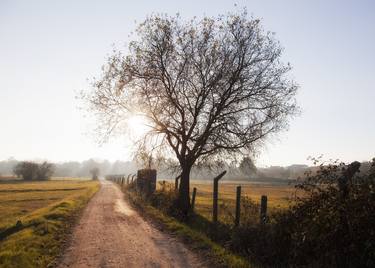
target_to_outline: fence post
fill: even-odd
[[[241,186],[237,186],[236,191],[236,203],[235,220],[235,225],[236,227],[239,226],[240,222],[240,209],[241,193]]]
[[[218,182],[226,173],[226,171],[224,171],[216,177],[214,178],[213,193],[213,222],[216,223],[217,223],[218,217]]]
[[[178,188],[179,184],[179,180],[181,177],[181,175],[180,175],[176,177],[175,180],[175,191],[177,191],[179,187]]]
[[[191,207],[191,211],[194,211],[195,204],[196,194],[197,190],[195,186],[193,189],[192,196]]]
[[[267,197],[266,195],[262,195],[261,198],[260,216],[260,222],[261,224],[265,224],[267,219]]]
[[[355,161],[348,165],[346,170],[343,172],[342,177],[338,179],[338,184],[340,192],[340,198],[339,202],[341,202],[341,206],[339,208],[340,227],[339,232],[340,241],[337,241],[342,244],[339,247],[337,259],[337,267],[349,267],[350,260],[349,259],[349,255],[347,254],[349,245],[348,240],[350,241],[352,239],[349,225],[348,221],[347,208],[347,200],[350,190],[350,185],[353,177],[359,170],[361,163]]]

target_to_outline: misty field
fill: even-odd
[[[44,267],[51,263],[59,252],[67,231],[71,224],[76,214],[88,201],[99,188],[99,183],[95,181],[68,179],[70,180],[34,181],[33,182],[15,181],[0,181],[0,188],[0,236],[0,261],[1,267]]]

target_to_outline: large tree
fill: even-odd
[[[291,66],[281,62],[282,49],[272,33],[267,33],[263,30],[259,20],[249,18],[246,12],[211,18],[196,19],[185,21],[178,16],[152,15],[137,27],[135,40],[130,43],[127,53],[114,52],[104,67],[102,76],[94,81],[92,90],[84,93],[94,111],[100,116],[101,128],[110,133],[132,114],[137,113],[144,117],[150,129],[145,135],[143,141],[144,149],[149,150],[157,148],[159,153],[175,157],[179,164],[181,175],[178,203],[183,213],[187,213],[189,209],[189,190],[190,172],[194,164],[201,161],[218,159],[251,150],[268,136],[283,129],[287,124],[288,118],[296,112],[295,95],[298,86],[287,76]]]
[[[36,163],[32,162],[25,161],[21,162],[17,162],[19,163],[13,168],[13,172],[17,177],[21,177],[25,180],[48,180],[53,175],[54,171],[54,165],[50,163],[46,162],[44,162],[41,164]]]
[[[256,174],[257,170],[257,169],[253,161],[250,156],[245,156],[241,161],[239,167],[240,171],[245,175],[248,177],[250,177]]]

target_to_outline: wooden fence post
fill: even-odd
[[[261,224],[265,224],[267,219],[267,196],[263,195],[261,197],[260,217],[260,222]]]
[[[236,193],[236,203],[235,220],[235,225],[236,227],[239,226],[240,222],[240,209],[241,193],[241,186],[237,186]]]
[[[195,204],[196,194],[197,190],[195,186],[193,189],[192,196],[191,207],[191,211],[194,211]]]
[[[127,184],[131,183],[130,182],[130,178],[131,174],[130,173],[127,177]]]
[[[226,173],[226,171],[224,171],[216,177],[214,178],[213,193],[213,222],[216,223],[217,223],[218,217],[218,182]]]

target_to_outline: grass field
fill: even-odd
[[[58,180],[31,182],[15,181],[0,181],[0,267],[45,267],[49,265],[60,252],[62,244],[74,217],[77,213],[87,202],[99,188],[99,183],[95,181],[68,179],[70,180]]]
[[[268,199],[268,207],[270,214],[275,210],[287,208],[289,206],[291,197],[294,195],[295,191],[294,187],[290,185],[279,185],[261,184],[239,183],[232,183],[227,182],[219,184],[219,206],[225,204],[228,209],[234,212],[236,195],[236,187],[241,185],[241,196],[245,196],[248,197],[256,203],[260,203],[261,195],[267,195]],[[191,189],[197,187],[196,206],[195,204],[196,212],[209,219],[212,217],[212,197],[213,185],[205,183],[193,183],[191,185]],[[219,210],[219,218],[225,216],[222,212],[220,215],[220,208]]]
[[[256,203],[259,204],[262,195],[266,195],[268,199],[268,212],[271,214],[277,210],[288,208],[292,201],[291,201],[296,192],[294,185],[283,184],[277,183],[273,184],[267,183],[256,183],[239,181],[237,182],[224,181],[219,183],[219,220],[223,222],[228,222],[228,211],[234,215],[235,210],[236,188],[237,186],[241,186],[241,197],[247,197]],[[197,189],[197,193],[195,207],[195,211],[209,220],[212,220],[212,212],[213,186],[212,182],[206,181],[199,181],[195,180],[191,182],[190,191],[192,191],[195,186]],[[172,180],[168,180],[172,188],[174,184]],[[224,211],[224,206],[227,211]]]

